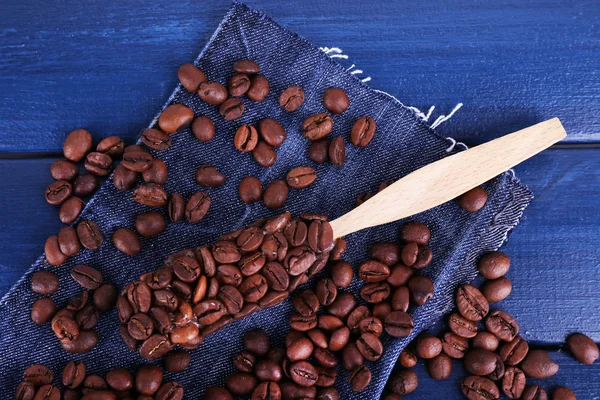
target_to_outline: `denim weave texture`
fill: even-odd
[[[142,241],[144,250],[138,256],[130,257],[116,250],[111,239],[113,231],[121,227],[133,228],[135,217],[151,208],[134,202],[131,191],[117,191],[109,178],[88,204],[78,220],[96,220],[104,233],[105,241],[98,251],[83,250],[64,265],[53,268],[41,257],[0,302],[0,385],[2,398],[11,398],[25,368],[34,363],[45,364],[55,372],[55,383],[59,384],[63,367],[72,359],[85,361],[88,373],[104,375],[110,368],[123,367],[134,371],[145,361],[138,354],[127,349],[120,336],[116,309],[103,314],[96,329],[99,334],[99,345],[88,354],[74,355],[64,352],[49,325],[37,326],[30,319],[31,304],[42,296],[31,292],[31,273],[47,269],[59,274],[60,290],[52,296],[60,310],[81,288],[69,275],[75,264],[88,264],[102,271],[105,282],[116,284],[119,290],[145,272],[161,267],[163,258],[176,251],[213,242],[224,234],[262,218],[289,210],[294,216],[307,211],[324,213],[333,219],[351,210],[358,195],[366,191],[375,192],[380,183],[394,181],[421,167],[454,153],[446,151],[451,143],[437,134],[410,110],[385,93],[375,91],[313,45],[260,13],[236,1],[196,61],[209,79],[223,83],[233,74],[232,63],[245,57],[256,61],[271,84],[271,93],[263,102],[254,103],[245,98],[246,111],[239,120],[226,121],[219,115],[218,108],[202,102],[199,97],[178,86],[168,102],[185,104],[193,109],[196,115],[209,115],[214,122],[217,134],[211,142],[199,142],[187,128],[173,135],[171,149],[151,154],[164,160],[170,172],[165,188],[168,193],[182,193],[186,199],[202,189],[212,197],[212,205],[205,219],[198,224],[170,223],[164,233]],[[411,337],[396,339],[383,333],[384,354],[377,363],[367,363],[373,374],[372,382],[364,392],[352,393],[347,382],[348,373],[340,369],[336,386],[343,399],[378,399],[401,351],[418,333],[432,325],[453,307],[453,295],[457,286],[472,280],[477,274],[476,261],[483,253],[498,249],[518,222],[533,194],[511,174],[505,173],[484,184],[490,199],[481,211],[470,214],[452,201],[403,221],[368,229],[348,236],[348,249],[344,257],[356,269],[361,261],[367,259],[369,246],[376,241],[398,242],[400,226],[408,221],[420,221],[430,228],[433,263],[420,272],[429,276],[435,284],[435,297],[421,307],[409,309],[415,321],[415,329]],[[259,327],[265,329],[275,343],[283,345],[292,308],[289,298],[284,303],[258,312],[206,338],[205,342],[192,352],[192,364],[182,373],[165,373],[165,381],[177,380],[185,387],[185,398],[197,400],[210,385],[223,385],[226,377],[234,371],[232,357],[243,349],[241,337],[248,330]],[[322,92],[329,87],[341,87],[350,97],[350,107],[340,115],[333,115],[334,127],[331,136],[343,136],[346,141],[346,164],[341,168],[328,163],[317,165],[306,156],[309,142],[301,133],[302,120],[313,114],[326,111],[322,103]],[[292,189],[283,210],[269,210],[260,202],[247,206],[239,200],[238,185],[243,177],[254,174],[265,186],[274,179],[284,179],[289,170],[302,164],[316,167],[317,181],[305,190]],[[259,167],[249,153],[240,153],[233,145],[233,134],[242,123],[256,125],[264,117],[276,118],[287,131],[287,139],[277,150],[277,162],[270,168]],[[349,144],[349,132],[355,121],[365,114],[376,119],[377,130],[373,141],[363,149]],[[195,169],[204,164],[211,164],[227,176],[227,184],[218,188],[202,188],[194,182]],[[290,85],[299,85],[305,89],[305,102],[298,110],[288,113],[278,105],[279,94]],[[356,277],[348,290],[357,295],[362,284]],[[305,287],[314,285],[314,278]],[[165,207],[156,209],[166,213]]]

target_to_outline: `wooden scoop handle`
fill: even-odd
[[[504,172],[566,137],[566,133],[558,117],[548,120],[442,159],[419,169],[409,174],[388,187],[358,207],[331,222],[335,239],[363,229],[396,221],[427,210],[453,199]]]

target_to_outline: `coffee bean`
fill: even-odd
[[[171,137],[163,131],[156,129],[145,129],[141,135],[141,139],[144,144],[149,147],[155,150],[160,151],[168,149],[171,145]]]
[[[155,399],[158,400],[182,400],[184,394],[184,390],[182,386],[177,382],[170,382],[163,384],[156,394]]]
[[[56,236],[50,236],[45,243],[44,250],[46,259],[50,265],[55,266],[60,265],[67,261],[67,256],[62,253],[59,246],[58,237]]]
[[[60,208],[59,217],[62,223],[66,224],[70,224],[76,220],[84,206],[83,202],[79,198],[75,197],[71,197],[64,201]]]
[[[151,318],[145,314],[139,313],[131,317],[128,323],[128,332],[134,339],[139,340],[146,340],[152,333],[154,328],[154,324]]]
[[[510,367],[506,369],[502,383],[502,389],[505,395],[510,399],[520,399],[523,393],[526,383],[526,378],[524,373],[519,369],[514,367]]]
[[[57,313],[53,318],[51,322],[51,326],[52,330],[59,340],[64,342],[69,343],[77,339],[80,333],[80,331],[77,323],[71,316],[64,313]]]
[[[47,188],[45,193],[45,197],[47,202],[52,205],[60,205],[71,196],[73,190],[71,184],[67,181],[63,180],[59,180],[50,184]]]
[[[415,366],[417,363],[417,357],[410,350],[406,349],[405,349],[400,353],[400,355],[397,362],[402,366],[407,368],[411,368]]]
[[[599,351],[598,346],[594,343],[592,339],[585,335],[581,333],[576,333],[568,337],[567,342],[570,351],[576,359],[580,362],[584,364],[590,365],[594,363],[599,357]]]
[[[134,172],[142,172],[150,168],[153,162],[153,157],[148,152],[141,150],[143,151],[132,151],[126,152],[123,156],[123,160],[121,165],[127,169]]]
[[[522,400],[547,400],[548,398],[546,393],[542,387],[536,385],[532,385],[530,386],[526,386],[521,397]],[[574,396],[571,400],[575,400]]]
[[[410,335],[414,329],[414,322],[411,316],[406,313],[399,311],[393,311],[386,316],[384,320],[384,328],[387,333],[391,336],[396,337],[405,337]]]
[[[60,390],[56,387],[50,384],[45,384],[39,388],[35,395],[34,400],[60,400],[61,396]]]
[[[442,341],[438,338],[434,336],[427,334],[421,334],[417,339],[416,349],[416,353],[420,358],[429,359],[434,358],[442,352]]]
[[[209,195],[203,192],[198,192],[191,196],[186,205],[185,210],[185,216],[187,221],[191,223],[197,223],[201,221],[205,217],[209,210],[211,204],[211,200]]]
[[[259,272],[264,266],[266,261],[266,257],[262,254],[257,251],[243,256],[239,263],[239,269],[243,276],[250,276],[255,274]]]
[[[499,347],[499,342],[495,335],[488,332],[479,332],[473,339],[472,344],[473,348],[480,348],[492,351],[494,351]],[[508,364],[511,365],[513,364]]]
[[[395,287],[406,285],[414,273],[414,270],[401,264],[398,264],[390,269],[390,275],[387,279],[387,282],[391,285]]]
[[[243,178],[239,185],[239,191],[240,197],[244,203],[249,204],[258,201],[262,196],[262,185],[259,179],[253,176],[250,176]]]
[[[274,233],[276,234],[270,234],[266,235],[261,246],[261,251],[267,259],[267,260],[272,261],[276,260],[281,262],[285,257],[288,250],[288,242],[283,233],[279,232]]]
[[[286,226],[283,232],[288,242],[292,246],[300,246],[304,244],[306,240],[308,233],[308,228],[305,222],[299,219],[292,219]]]
[[[218,321],[222,317],[227,314],[227,310],[224,304],[217,300],[213,299],[209,299],[201,302],[195,306],[193,310],[198,319],[198,322],[203,325],[210,325]]]
[[[213,246],[212,254],[217,262],[223,264],[228,264],[235,263],[240,260],[241,256],[239,249],[234,243],[227,241],[217,241]]]
[[[225,385],[232,395],[242,397],[246,397],[251,395],[258,383],[256,378],[252,375],[245,373],[235,373],[226,378]]]
[[[356,121],[353,126],[351,130],[350,137],[352,144],[358,147],[363,147],[369,144],[373,138],[375,133],[376,127],[376,123],[374,119],[368,116],[363,116]]]
[[[96,176],[90,173],[86,173],[77,177],[73,183],[73,194],[77,196],[86,196],[90,195],[96,191],[99,186],[98,180]]]
[[[263,382],[257,386],[254,390],[252,394],[251,400],[280,400],[282,395],[281,394],[281,390],[279,386],[276,382]]]
[[[134,171],[127,169],[122,163],[117,166],[113,175],[113,182],[115,186],[118,190],[129,190],[133,188],[137,182],[138,177],[138,173]]]
[[[298,293],[293,297],[292,302],[295,309],[303,316],[311,316],[315,314],[318,310],[320,306],[319,301],[316,295],[312,290],[307,289]]]
[[[106,382],[113,390],[120,391],[130,390],[133,386],[134,378],[132,374],[127,370],[123,368],[116,368],[109,371],[106,375]]]
[[[309,147],[308,154],[309,158],[316,163],[321,164],[327,161],[329,156],[328,157],[329,141],[326,139],[316,140],[312,141]]]
[[[418,249],[416,259],[412,266],[413,268],[418,269],[422,269],[426,267],[431,263],[432,259],[432,252],[428,246],[424,245],[418,245]]]
[[[47,295],[53,294],[58,290],[59,286],[59,281],[57,275],[49,271],[38,271],[33,274],[31,280],[31,284],[32,290],[36,293]]]
[[[430,375],[434,380],[443,380],[449,378],[451,374],[452,370],[452,360],[447,354],[441,353],[435,357],[427,360],[427,368]]]
[[[157,334],[154,334],[144,341],[139,350],[140,356],[148,360],[152,360],[157,359],[168,353],[171,349],[172,345],[168,338],[165,336]]]
[[[166,222],[164,217],[162,213],[158,212],[148,212],[140,214],[136,217],[135,222],[135,227],[138,233],[142,236],[146,238],[152,237],[161,233],[166,229]]]
[[[356,298],[352,293],[346,292],[341,292],[336,298],[331,305],[330,304],[327,308],[328,313],[337,317],[341,319],[345,319],[356,306],[357,302]]]
[[[337,238],[335,241],[333,249],[331,250],[329,259],[332,260],[340,260],[343,256],[345,254],[346,248],[346,243],[345,239],[341,238]]]
[[[165,163],[160,159],[153,159],[151,163],[150,167],[142,172],[142,177],[145,183],[154,183],[159,185],[163,185],[167,181],[168,177],[168,169]]]
[[[228,93],[226,88],[221,84],[217,82],[204,81],[200,83],[198,90],[198,94],[201,99],[205,102],[212,105],[219,105],[226,101]]]
[[[430,299],[434,296],[434,287],[432,281],[427,276],[417,275],[413,275],[409,280],[407,284],[411,294],[411,298],[412,302],[419,306],[423,305]]]
[[[270,307],[279,304],[286,299],[289,295],[289,291],[268,291],[264,297],[260,299],[258,303],[261,308]]]
[[[390,269],[385,264],[375,260],[367,260],[360,264],[359,269],[359,277],[363,280],[367,282],[378,282],[385,281],[389,277],[390,273]]]
[[[490,279],[497,279],[505,275],[508,271],[510,267],[510,260],[506,254],[499,252],[490,252],[481,257],[478,263],[478,267],[479,271],[485,278]]]
[[[273,165],[276,161],[277,155],[273,147],[269,145],[265,142],[261,140],[259,140],[255,148],[252,152],[253,157],[257,164],[264,167],[269,167]]]
[[[364,320],[372,315],[369,310],[366,306],[358,306],[349,314],[346,323],[349,328],[353,331],[359,331],[359,324]]]
[[[470,373],[474,375],[482,376],[487,375],[493,372],[495,368],[496,364],[496,357],[494,353],[490,351],[482,349],[472,349],[465,354],[464,361],[464,365],[466,370]]]
[[[231,395],[225,388],[212,386],[206,389],[204,393],[204,399],[219,400],[233,400],[233,397]]]
[[[304,100],[304,92],[302,88],[298,86],[290,86],[282,92],[279,98],[279,105],[287,111],[292,112],[296,110],[303,104]]]
[[[479,187],[470,190],[459,197],[459,203],[462,208],[467,211],[473,213],[478,211],[484,207],[487,201],[488,195],[486,191]]]
[[[264,192],[263,200],[266,207],[272,209],[276,208],[280,208],[284,205],[288,195],[288,187],[285,181],[281,180],[273,180],[267,187]]]
[[[507,342],[513,340],[519,331],[519,326],[514,318],[509,315],[503,311],[493,311],[487,318],[485,323],[487,330],[495,335],[500,339]]]
[[[344,112],[349,106],[350,102],[347,95],[342,89],[334,87],[330,87],[324,91],[323,96],[323,104],[331,113],[336,114],[340,114]]]
[[[229,285],[237,287],[241,284],[243,277],[240,270],[236,267],[232,265],[225,264],[217,267],[216,277],[221,285]]]
[[[415,242],[421,245],[425,245],[429,242],[431,235],[430,230],[423,224],[416,222],[411,222],[403,226],[400,233],[401,239],[404,243]]]
[[[463,285],[457,289],[457,293],[455,299],[457,307],[460,313],[466,318],[473,321],[478,321],[484,318],[489,311],[489,304],[481,292],[476,288],[470,285]]]
[[[24,374],[24,381],[32,384],[35,386],[39,386],[49,384],[53,381],[54,377],[53,372],[49,368],[44,365],[40,364],[35,364],[25,369]]]
[[[128,285],[125,289],[125,293],[134,313],[146,313],[150,308],[152,297],[152,293],[150,289],[146,283],[142,281],[134,281]]]
[[[261,102],[267,97],[270,92],[270,85],[268,80],[265,76],[261,75],[255,75],[250,78],[250,87],[246,94],[248,98],[252,101],[257,102]]]
[[[139,369],[136,375],[135,380],[135,387],[138,392],[143,395],[151,396],[155,394],[161,386],[163,378],[163,374],[159,366],[155,365],[147,364],[143,364]]]
[[[502,379],[505,373],[505,365],[501,358],[498,354],[494,353],[495,359],[495,367],[493,372],[487,375],[488,378],[494,381],[498,381],[498,380]]]
[[[74,266],[71,272],[72,278],[83,287],[87,289],[92,290],[97,288],[101,285],[103,281],[102,274],[97,270],[89,266],[80,264]]]
[[[521,368],[527,377],[538,379],[543,379],[555,375],[559,369],[559,365],[553,362],[550,358],[547,351],[543,350],[530,350],[524,359],[521,363]]]
[[[345,161],[345,142],[343,137],[338,136],[333,138],[330,144],[329,143],[328,154],[329,158],[332,163],[337,166],[342,166]]]
[[[84,290],[80,293],[68,299],[66,310],[60,310],[65,312],[65,313],[69,312],[72,317],[73,315],[72,311],[78,311],[82,309],[87,303],[89,296],[89,291]]]
[[[84,363],[80,361],[70,361],[65,367],[63,371],[62,377],[62,381],[63,385],[69,388],[74,389],[78,388],[83,382],[86,376],[86,367]]]
[[[92,152],[87,155],[84,166],[87,170],[95,175],[100,176],[105,176],[109,174],[112,167],[112,160],[110,156],[106,154],[98,152]]]
[[[190,63],[186,63],[181,66],[178,71],[178,78],[183,87],[188,91],[192,93],[196,93],[201,82],[206,81],[206,77],[204,73],[198,68],[194,65]]]
[[[165,108],[159,117],[158,122],[160,129],[169,134],[173,134],[180,129],[186,127],[191,123],[194,116],[193,110],[186,106],[181,104],[173,104]]]
[[[410,302],[410,292],[407,286],[402,286],[397,288],[393,295],[392,294],[391,305],[392,309],[396,311],[400,311],[407,312]]]
[[[77,166],[72,162],[65,160],[57,160],[51,165],[50,170],[51,174],[54,179],[59,180],[71,181],[77,176],[78,172]]]
[[[462,381],[461,386],[461,390],[466,397],[472,400],[498,400],[500,397],[500,393],[496,385],[490,379],[478,376],[469,376]]]
[[[75,314],[75,319],[80,329],[91,329],[95,327],[100,317],[98,310],[97,311],[93,305],[87,305]]]
[[[242,96],[249,90],[250,86],[250,79],[245,73],[239,73],[234,75],[229,78],[227,84],[229,93],[231,96],[238,97]]]
[[[369,384],[371,380],[371,371],[365,365],[361,365],[354,368],[348,378],[351,389],[355,392],[359,392],[365,389]]]
[[[175,259],[170,265],[170,268],[166,267],[157,269],[154,271],[143,274],[139,279],[143,281],[148,285],[150,289],[156,290],[165,288],[172,282],[173,274],[173,269],[175,265]]]
[[[465,354],[469,347],[467,340],[459,336],[452,332],[446,332],[442,340],[442,344],[443,352],[452,358],[459,359],[463,358]],[[495,339],[495,337],[491,336]]]
[[[307,316],[303,316],[298,313],[293,313],[290,318],[290,324],[292,328],[298,331],[303,332],[309,331],[317,326],[317,316],[315,315]]]
[[[175,326],[171,332],[170,337],[172,344],[177,345],[175,344],[186,345],[187,343],[194,342],[198,338],[199,334],[199,327],[195,324],[191,322],[186,322],[188,319],[184,319]],[[177,315],[174,319],[177,320]],[[200,339],[200,344],[202,341]]]
[[[168,201],[167,210],[169,218],[172,222],[177,222],[181,220],[185,215],[185,201],[182,195],[176,193],[171,195],[170,194]]]
[[[133,192],[133,198],[137,203],[145,205],[152,207],[158,207],[163,206],[167,204],[167,194],[162,186],[154,183],[145,183],[139,185]]]
[[[351,266],[349,263],[340,260],[335,262],[331,267],[332,279],[336,286],[344,288],[348,288],[351,283],[353,275],[353,271]]]
[[[289,360],[293,362],[308,359],[312,355],[314,348],[312,341],[306,337],[302,336],[292,341],[287,347],[286,353]]]
[[[399,263],[400,259],[400,249],[397,245],[392,243],[378,242],[371,245],[370,252],[371,257],[380,262],[390,267]]]
[[[233,64],[233,68],[236,72],[240,73],[249,74],[255,74],[259,72],[260,70],[260,66],[255,62],[251,60],[247,59],[242,59],[235,61]]]
[[[217,187],[222,185],[225,183],[226,177],[221,173],[214,167],[208,164],[205,164],[196,170],[195,179],[198,184],[205,187]]]
[[[364,362],[364,358],[357,346],[355,342],[351,342],[346,345],[342,351],[342,362],[344,367],[347,371],[351,371],[357,367],[361,366]]]
[[[279,122],[273,119],[269,118],[265,118],[258,123],[258,131],[262,139],[269,145],[275,147],[280,146],[285,141],[286,137],[286,133],[284,129]]]
[[[364,333],[357,339],[356,344],[358,349],[367,361],[377,361],[381,356],[383,352],[383,347],[378,337],[372,334],[368,333]]]
[[[112,237],[113,243],[118,250],[125,254],[130,256],[134,256],[140,253],[142,246],[140,240],[134,232],[127,228],[119,228],[114,232]]]
[[[338,363],[336,356],[330,351],[325,348],[328,346],[326,335],[320,330],[318,329],[314,329],[307,332],[307,333],[315,345],[317,341],[313,339],[315,338],[314,332],[320,332],[323,337],[318,340],[323,340],[325,347],[318,346],[314,348],[312,356],[321,366],[329,368],[335,368]],[[359,355],[362,359],[362,355]]]
[[[461,315],[457,313],[452,313],[448,319],[448,325],[452,332],[464,338],[472,338],[476,336],[478,328],[476,323],[465,318]]]
[[[93,296],[93,303],[96,308],[103,312],[110,311],[114,307],[117,300],[118,295],[117,290],[115,286],[111,284],[104,284],[94,291]]]
[[[238,98],[230,98],[222,103],[220,107],[219,111],[222,117],[226,120],[233,120],[237,119],[243,115],[245,108],[244,104],[242,100]]]
[[[483,284],[481,290],[483,294],[489,302],[498,302],[504,300],[511,293],[512,289],[512,284],[506,277],[502,277],[497,279],[488,281]]]
[[[339,351],[343,349],[347,344],[350,338],[350,331],[348,327],[342,326],[331,333],[331,335],[328,346],[331,351]]]
[[[337,288],[335,284],[331,279],[327,278],[323,278],[317,282],[315,290],[318,299],[320,303],[325,306],[332,304],[335,300],[337,296]]]
[[[565,387],[557,387],[552,394],[552,400],[576,400],[576,396],[575,395],[569,388]]]
[[[361,288],[360,293],[361,297],[368,303],[378,303],[384,301],[389,297],[391,293],[391,289],[390,285],[386,282],[381,282],[377,283],[370,283],[366,284]]]
[[[300,189],[310,186],[314,182],[316,178],[316,171],[312,167],[302,166],[292,169],[287,175],[287,182],[289,186],[293,188]]]
[[[329,222],[320,220],[313,220],[309,226],[307,237],[308,242],[312,250],[318,253],[328,253],[332,249],[334,245],[333,236],[333,231]]]
[[[237,370],[241,372],[252,373],[254,370],[257,361],[255,356],[248,352],[243,352],[234,357],[234,365]]]
[[[321,139],[326,136],[332,131],[333,127],[333,120],[328,114],[324,113],[319,113],[310,116],[305,119],[302,125],[302,131],[304,136],[308,139],[312,140],[316,140]],[[329,151],[329,155],[331,155],[331,151]]]
[[[416,373],[411,369],[402,369],[397,372],[388,380],[387,387],[391,392],[395,394],[400,395],[408,394],[412,392],[417,388],[418,384],[418,379]]]
[[[314,386],[316,383],[318,378],[318,374],[315,368],[309,363],[305,361],[300,361],[291,365],[290,370],[289,369],[291,379],[297,384],[305,387],[310,386]]]
[[[68,160],[76,162],[82,160],[85,156],[92,148],[92,138],[91,134],[87,131],[83,129],[78,129],[71,132],[67,137],[63,145],[63,149],[64,155]]]
[[[256,274],[247,278],[243,281],[239,287],[239,290],[241,293],[245,302],[252,303],[256,302],[262,298],[267,292],[268,286],[266,279],[262,275]]]
[[[15,400],[34,400],[34,399],[36,392],[35,387],[32,383],[26,382],[20,382],[17,387],[15,393],[15,397],[14,395]]]
[[[77,339],[71,340],[61,340],[61,347],[66,351],[70,353],[77,354],[85,353],[90,351],[97,345],[98,341],[98,336],[96,332],[92,330],[81,330]]]
[[[234,145],[239,151],[244,152],[249,152],[253,150],[256,146],[258,142],[258,134],[256,129],[252,126],[244,124],[238,128],[234,137]]]

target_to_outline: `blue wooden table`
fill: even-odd
[[[372,87],[391,93],[407,105],[420,109],[432,122],[463,104],[437,131],[472,145],[488,140],[554,116],[560,117],[570,135],[564,142],[515,168],[518,175],[537,196],[525,212],[526,217],[504,248],[514,263],[509,275],[515,290],[501,306],[518,319],[525,339],[548,350],[561,367],[558,375],[542,383],[546,387],[569,385],[581,399],[600,399],[600,363],[584,367],[562,351],[566,334],[580,330],[600,342],[600,4],[596,1],[457,1],[435,0],[427,2],[345,0],[343,4],[313,0],[247,1],[321,47],[340,47]],[[43,192],[51,179],[47,169],[60,153],[65,135],[76,127],[85,127],[98,138],[117,134],[132,142],[165,101],[175,85],[178,66],[195,58],[229,7],[229,1],[155,1],[125,0],[117,2],[68,0],[53,4],[27,0],[3,0],[0,15],[0,170],[3,186],[0,198],[0,295],[4,294],[42,252],[45,239],[61,227],[54,208],[44,201]],[[417,369],[422,384],[407,399],[462,398],[458,388],[459,374],[446,382],[432,382],[421,363]]]

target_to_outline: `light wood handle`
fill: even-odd
[[[358,207],[331,222],[335,239],[363,229],[388,223],[425,211],[453,199],[504,172],[566,137],[566,133],[558,118],[548,120],[442,159],[419,169],[409,174],[388,187]]]

